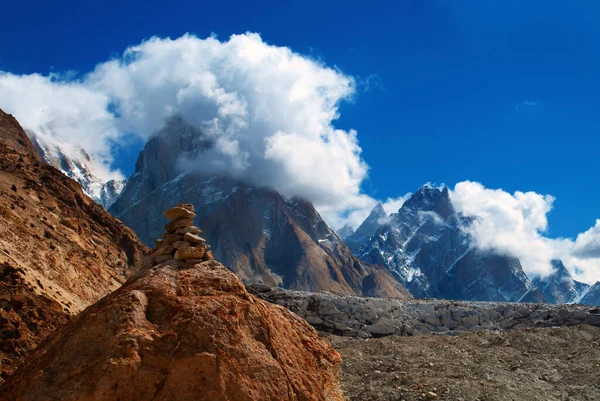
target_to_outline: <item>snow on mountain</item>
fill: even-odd
[[[553,260],[552,263],[554,270],[552,274],[543,278],[537,277],[533,279],[533,283],[539,287],[548,301],[549,302],[559,304],[576,303],[588,289],[590,286],[587,284],[579,282],[573,279],[571,275],[560,260]]]
[[[354,230],[350,225],[347,224],[340,228],[341,229],[336,230],[336,232],[341,239],[344,240],[354,234],[355,231]]]
[[[372,210],[369,215],[357,229],[354,233],[345,237],[342,237],[351,250],[356,253],[362,243],[363,243],[369,238],[384,224],[387,219],[387,215],[381,203],[378,203]]]
[[[27,132],[31,139],[37,152],[43,161],[52,166],[58,169],[66,175],[79,183],[86,194],[106,209],[112,205],[112,204],[122,191],[127,180],[112,179],[108,180],[102,179],[96,170],[95,166],[95,162],[82,148],[72,148],[45,140],[43,137],[31,132]]]
[[[447,187],[442,190],[426,185],[405,202],[398,212],[392,214],[386,219],[378,219],[385,222],[359,248],[357,255],[365,262],[384,265],[396,276],[414,296],[464,300],[515,301],[544,301],[543,295],[527,277],[523,271],[518,259],[492,253],[480,251],[472,247],[470,237],[463,228],[470,220],[456,213],[450,200]]]
[[[110,208],[110,212],[131,227],[145,243],[152,244],[161,235],[166,219],[161,212],[178,203],[193,203],[196,214],[196,223],[203,231],[203,236],[211,246],[216,259],[220,260],[246,282],[254,282],[294,289],[372,296],[410,297],[409,293],[385,268],[360,262],[334,231],[330,229],[310,202],[297,198],[288,199],[273,189],[253,186],[230,177],[215,175],[210,168],[210,161],[203,159],[204,151],[212,146],[209,139],[199,130],[176,117],[169,120],[164,128],[146,144],[138,159],[135,170],[121,196]],[[195,164],[186,169],[183,160],[195,160]]]
[[[588,288],[582,293],[580,298],[574,302],[576,303],[600,306],[600,280],[593,285]]]

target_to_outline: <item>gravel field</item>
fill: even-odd
[[[429,399],[462,401],[479,400],[517,401],[528,400],[550,401],[555,400],[600,400],[600,328],[584,325],[572,327],[546,328],[535,328],[494,332],[488,331],[461,334],[457,336],[438,335],[404,336],[392,336],[374,339],[362,339],[323,334],[342,356],[343,364],[341,376],[345,393],[352,401],[425,400]]]

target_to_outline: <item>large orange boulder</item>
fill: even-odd
[[[96,400],[137,400],[344,400],[339,381],[340,356],[303,320],[285,308],[262,301],[247,293],[238,277],[216,261],[206,261],[185,269],[187,263],[170,260],[164,263],[145,269],[134,276],[120,289],[88,308],[52,335],[44,344],[31,354],[23,366],[14,373],[0,390],[0,400]]]

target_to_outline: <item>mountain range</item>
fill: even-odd
[[[362,262],[356,258],[335,232],[328,227],[311,203],[299,198],[288,199],[272,189],[252,186],[230,177],[211,175],[200,170],[192,172],[181,170],[180,163],[183,158],[198,158],[201,167],[201,152],[212,144],[199,130],[179,118],[172,118],[160,132],[148,142],[140,154],[134,172],[121,195],[108,210],[133,229],[146,244],[152,244],[160,235],[166,221],[160,212],[173,203],[186,202],[194,205],[197,214],[196,223],[202,228],[215,256],[246,282],[256,282],[293,289],[312,291],[328,291],[346,294],[376,296],[411,297],[405,288],[383,267]]]
[[[595,304],[600,303],[595,290],[591,291],[589,285],[574,280],[560,260],[553,260],[553,273],[543,278],[536,277],[531,281],[524,272],[519,259],[493,250],[481,250],[476,247],[467,229],[473,220],[456,212],[450,198],[448,188],[435,188],[426,184],[407,200],[397,212],[387,216],[382,214],[383,207],[378,204],[357,231],[345,239],[353,245],[358,257],[365,262],[383,265],[397,277],[415,297],[430,297],[446,299],[524,302],[572,303],[581,302]],[[373,234],[365,240],[356,242],[357,234],[366,227]],[[378,228],[373,222],[379,222]]]
[[[310,202],[299,198],[288,199],[271,188],[253,186],[228,176],[211,174],[209,169],[202,169],[202,152],[214,145],[211,139],[179,117],[173,117],[145,146],[138,158],[134,172],[127,182],[103,182],[89,169],[90,159],[84,151],[74,158],[69,156],[56,145],[51,146],[32,135],[32,141],[41,158],[78,181],[85,192],[134,230],[143,242],[150,246],[160,236],[165,220],[160,212],[175,202],[192,202],[196,208],[198,221],[216,257],[248,283],[255,282],[292,289],[332,292],[355,295],[404,297],[408,296],[463,300],[600,304],[600,282],[593,286],[575,281],[560,260],[553,261],[554,273],[546,277],[527,278],[519,259],[491,250],[482,250],[475,247],[467,229],[472,218],[456,213],[447,189],[425,185],[413,194],[396,213],[388,215],[381,204],[377,204],[355,231],[347,225],[336,232],[327,225]],[[192,171],[183,167],[182,160],[196,159],[198,167]]]

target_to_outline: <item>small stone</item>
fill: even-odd
[[[191,243],[186,241],[178,241],[174,243],[173,242],[172,246],[177,249],[179,249],[191,246]]]
[[[17,187],[13,184],[11,187],[11,189],[15,192],[17,192]]]
[[[164,245],[165,241],[164,239],[156,239],[155,242],[155,249],[159,249],[160,248]]]
[[[154,258],[156,263],[157,264],[163,263],[169,260],[171,260],[174,258],[170,255],[162,255]]]
[[[426,397],[426,398],[430,400],[438,398],[438,395],[436,393],[429,391],[425,393]]]
[[[183,228],[191,226],[193,226],[193,220],[189,218],[183,218],[171,222],[165,225],[165,228],[168,233],[173,233],[177,230]]]
[[[193,244],[203,244],[207,241],[205,239],[194,234],[190,233],[185,233],[184,236],[184,240]]]
[[[204,254],[203,259],[205,261],[213,260],[214,258],[211,250],[206,250]]]
[[[164,216],[171,220],[185,219],[191,219],[195,217],[196,215],[194,212],[182,207],[175,207],[170,209],[169,209],[164,212]]]
[[[189,233],[198,235],[199,234],[202,232],[198,227],[194,226],[189,226],[191,227],[186,227],[178,230],[174,233],[178,234],[182,234]]]
[[[189,210],[188,211],[194,212],[195,210],[193,204],[185,204],[181,203],[176,206],[179,207]]]
[[[205,249],[197,247],[187,247],[179,249],[175,252],[174,258],[177,260],[198,259],[202,259],[205,253]]]
[[[182,241],[183,240],[183,236],[182,234],[164,233],[162,235],[163,240],[164,238],[166,242],[170,243],[174,243],[178,241]]]

